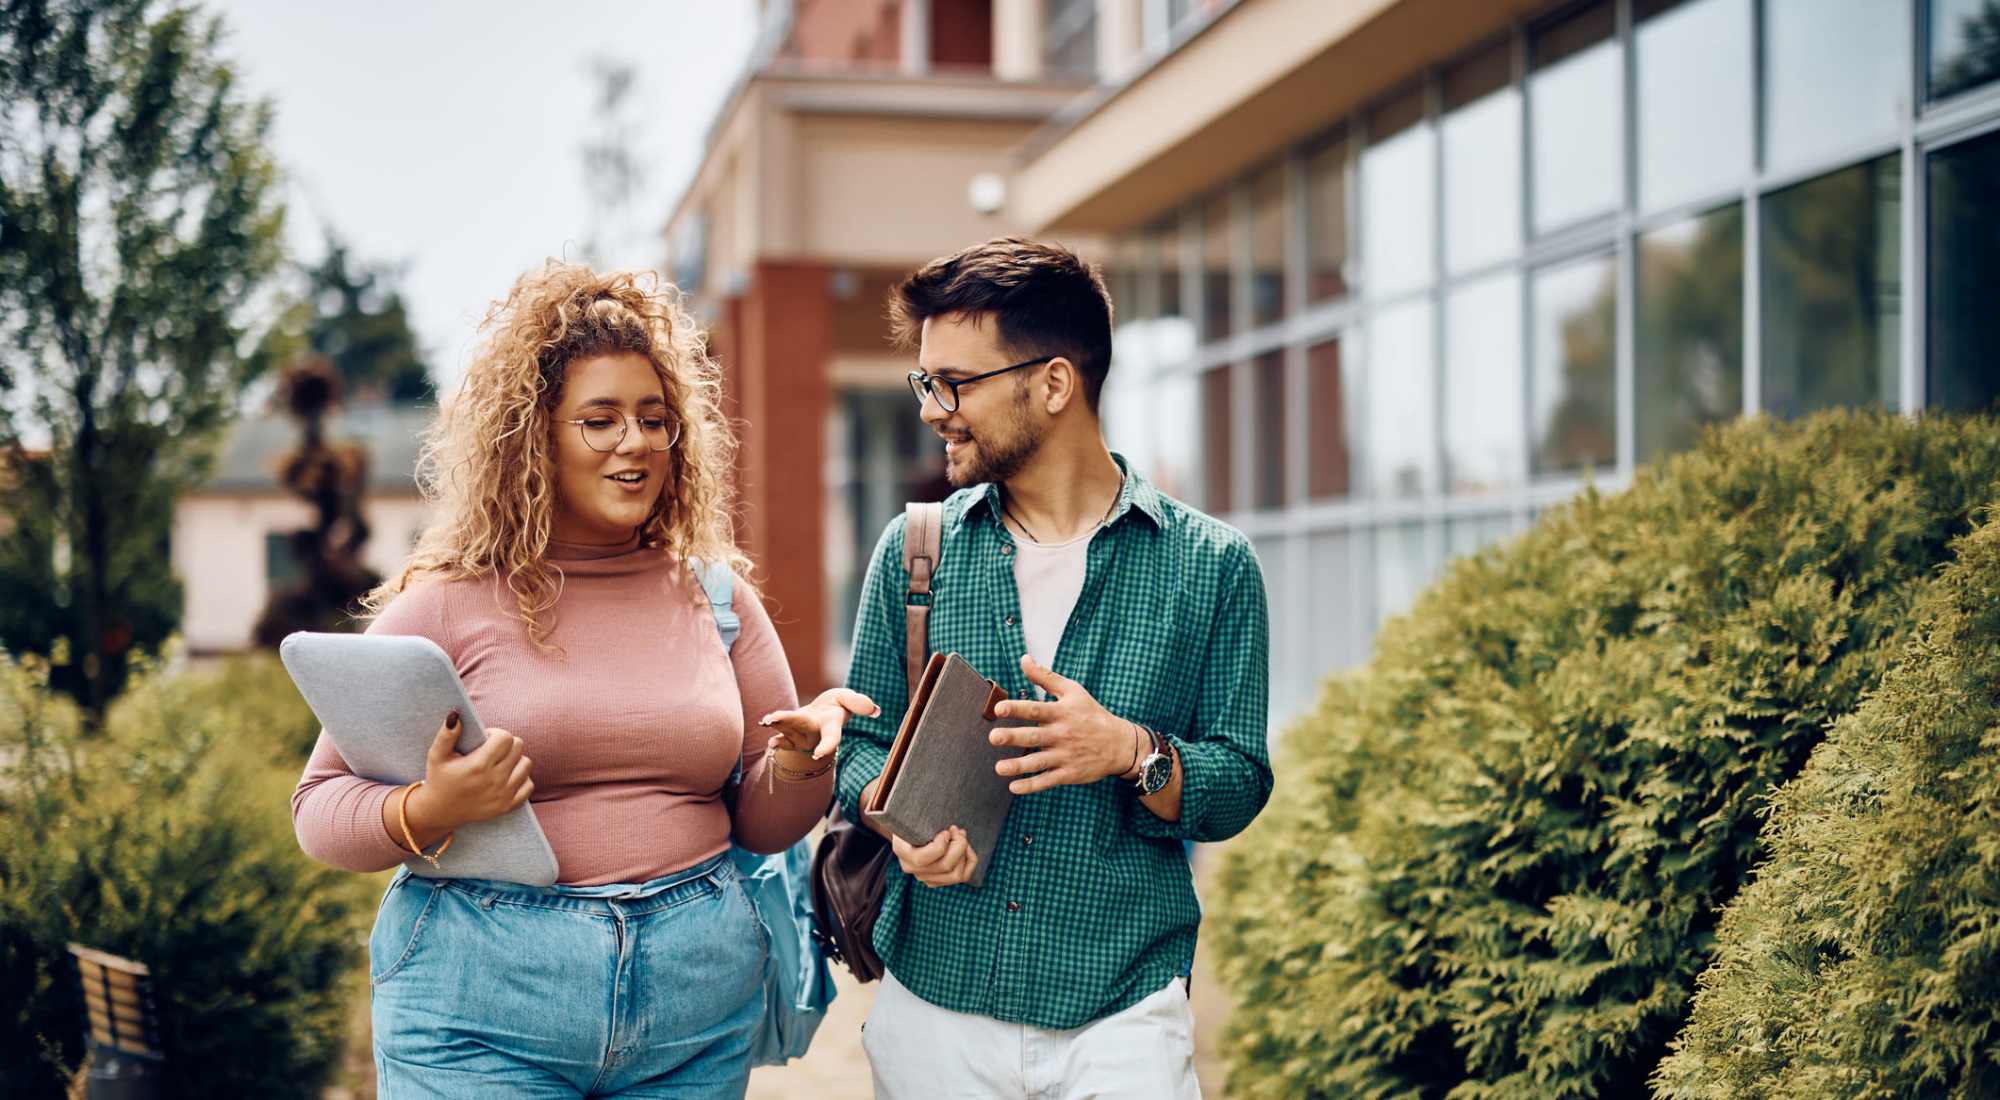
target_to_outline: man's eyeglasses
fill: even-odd
[[[663,452],[671,449],[681,435],[680,423],[667,414],[652,414],[629,416],[606,413],[596,413],[585,417],[560,420],[561,423],[578,425],[585,445],[595,452],[608,453],[615,451],[624,441],[631,424],[637,423],[642,441],[654,452]]]
[[[959,387],[1014,371],[1048,362],[1058,356],[1047,355],[984,373],[960,379],[954,379],[931,375],[921,371],[912,371],[907,376],[910,387],[920,405],[928,398],[935,399],[944,412],[955,412],[959,405]]]

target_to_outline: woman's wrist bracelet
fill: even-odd
[[[767,786],[773,791],[775,780],[782,779],[788,782],[806,782],[819,778],[834,769],[836,761],[828,759],[817,767],[809,770],[798,770],[788,767],[781,763],[777,753],[781,751],[803,751],[801,750],[774,750],[767,760]]]
[[[424,781],[420,780],[403,788],[398,806],[398,819],[409,851],[425,860],[435,869],[440,868],[438,858],[448,849],[455,836],[455,830],[447,834],[443,842],[434,853],[425,853],[415,840],[407,818],[407,806],[410,796],[420,787],[424,785]]]

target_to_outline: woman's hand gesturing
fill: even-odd
[[[842,688],[833,688],[821,693],[809,703],[797,709],[773,712],[761,719],[760,724],[775,731],[769,745],[774,749],[807,752],[816,760],[827,758],[837,749],[848,715],[877,716],[881,709],[865,695]]]

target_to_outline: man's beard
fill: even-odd
[[[947,479],[955,489],[986,482],[1003,483],[1013,478],[1038,452],[1045,437],[1027,414],[1027,394],[1023,392],[1011,410],[1007,422],[997,434],[979,436],[972,448],[970,456],[960,464],[947,463]]]

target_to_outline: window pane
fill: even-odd
[[[1351,492],[1351,462],[1349,416],[1352,389],[1353,337],[1344,335],[1338,339],[1312,346],[1307,353],[1307,409],[1308,493],[1317,500],[1345,497]]]
[[[1454,518],[1446,524],[1446,550],[1448,558],[1457,558],[1475,553],[1511,535],[1515,531],[1512,515],[1497,515]]]
[[[1372,493],[1384,497],[1411,497],[1426,494],[1437,482],[1433,308],[1428,300],[1417,300],[1380,311],[1373,320],[1368,353],[1366,471]]]
[[[1637,452],[1641,463],[1693,446],[1703,426],[1740,415],[1742,402],[1743,217],[1738,203],[1640,237],[1638,259],[1636,378]]]
[[[1605,3],[1537,32],[1532,47],[1535,68],[1528,83],[1532,132],[1533,222],[1536,232],[1545,232],[1618,207],[1621,193],[1622,126],[1620,122],[1623,70],[1620,51],[1613,39],[1612,7]]]
[[[1345,530],[1315,533],[1307,540],[1307,584],[1311,623],[1307,649],[1316,657],[1316,675],[1357,667],[1367,659],[1367,641],[1372,631],[1372,617],[1364,601],[1356,600],[1355,580],[1357,535]]]
[[[1532,394],[1535,474],[1566,473],[1616,464],[1616,277],[1613,257],[1601,256],[1534,272],[1530,288],[1534,366]]]
[[[1503,49],[1475,61],[1447,78],[1447,112],[1441,124],[1444,164],[1445,246],[1447,268],[1455,273],[1505,258],[1519,251],[1521,218],[1521,121],[1519,94],[1508,82],[1508,56]]]
[[[1893,136],[1908,111],[1907,71],[1910,23],[1904,0],[1765,0],[1767,164],[1780,167],[1835,152],[1871,137]]]
[[[1202,340],[1212,342],[1228,337],[1233,331],[1231,323],[1231,284],[1234,268],[1235,238],[1230,195],[1226,190],[1210,199],[1202,210],[1202,261],[1201,284],[1203,319]]]
[[[1287,315],[1287,298],[1285,288],[1285,250],[1287,225],[1285,194],[1285,169],[1282,162],[1270,167],[1253,179],[1250,187],[1252,240],[1250,296],[1251,300],[1251,324],[1257,326],[1273,323]]]
[[[1156,352],[1164,362],[1180,362],[1192,356],[1195,345],[1192,319],[1184,303],[1182,234],[1176,222],[1170,222],[1157,230],[1153,246],[1158,272],[1157,281],[1159,330],[1156,336]]]
[[[1306,166],[1308,197],[1307,221],[1308,249],[1307,299],[1316,302],[1343,297],[1349,292],[1344,267],[1347,257],[1347,191],[1346,170],[1347,143],[1343,135],[1333,139],[1308,153]]]
[[[1763,223],[1762,408],[1778,417],[1797,417],[1830,406],[1896,406],[1899,373],[1900,239],[1899,227],[1900,156],[1892,156],[1844,170],[1775,193],[1766,200]]]
[[[1203,481],[1204,487],[1203,506],[1206,511],[1218,515],[1229,513],[1234,507],[1232,488],[1233,446],[1233,402],[1231,369],[1226,366],[1205,371],[1201,376],[1201,400]]]
[[[1202,459],[1203,433],[1200,378],[1190,372],[1180,372],[1158,380],[1153,386],[1152,414],[1156,419],[1152,428],[1155,434],[1151,449],[1155,466],[1145,473],[1163,491],[1184,500],[1198,500],[1205,487],[1203,475],[1207,468]]]
[[[1154,291],[1150,256],[1151,242],[1142,236],[1128,235],[1114,239],[1105,265],[1107,281],[1113,294],[1114,317],[1120,328],[1157,316],[1157,297]]]
[[[1645,210],[1655,210],[1711,194],[1740,182],[1750,172],[1751,76],[1749,0],[1689,0],[1640,23],[1636,30],[1636,58],[1639,204]]]
[[[1397,524],[1376,528],[1374,543],[1376,621],[1377,625],[1408,610],[1437,571],[1437,564],[1432,558],[1426,533],[1421,524]]]
[[[1446,302],[1445,455],[1449,492],[1460,494],[1487,492],[1518,484],[1525,469],[1524,408],[1520,276],[1509,272],[1454,290]]]
[[[1417,117],[1407,115],[1409,100],[1378,113],[1377,119],[1385,125],[1411,121],[1374,143],[1363,153],[1361,163],[1363,280],[1370,296],[1382,296],[1428,284],[1434,270],[1435,150],[1432,129],[1420,123],[1420,100]]]
[[[1929,0],[1929,94],[1931,99],[1939,99],[1989,82],[2000,76],[2000,6],[1989,0]]]
[[[1096,74],[1096,0],[1043,0],[1043,43],[1045,68],[1052,77],[1089,78]]]
[[[1285,429],[1290,398],[1290,388],[1282,352],[1271,352],[1260,357],[1252,364],[1254,400],[1256,469],[1255,474],[1255,506],[1260,509],[1275,509],[1283,507],[1289,495],[1287,472],[1288,434]]]
[[[1994,410],[2000,401],[2000,368],[1995,365],[1996,348],[2000,348],[2000,311],[1993,306],[2000,298],[2000,135],[1987,135],[1931,155],[1929,166],[1928,283],[1928,373],[1926,407],[1954,411]]]

